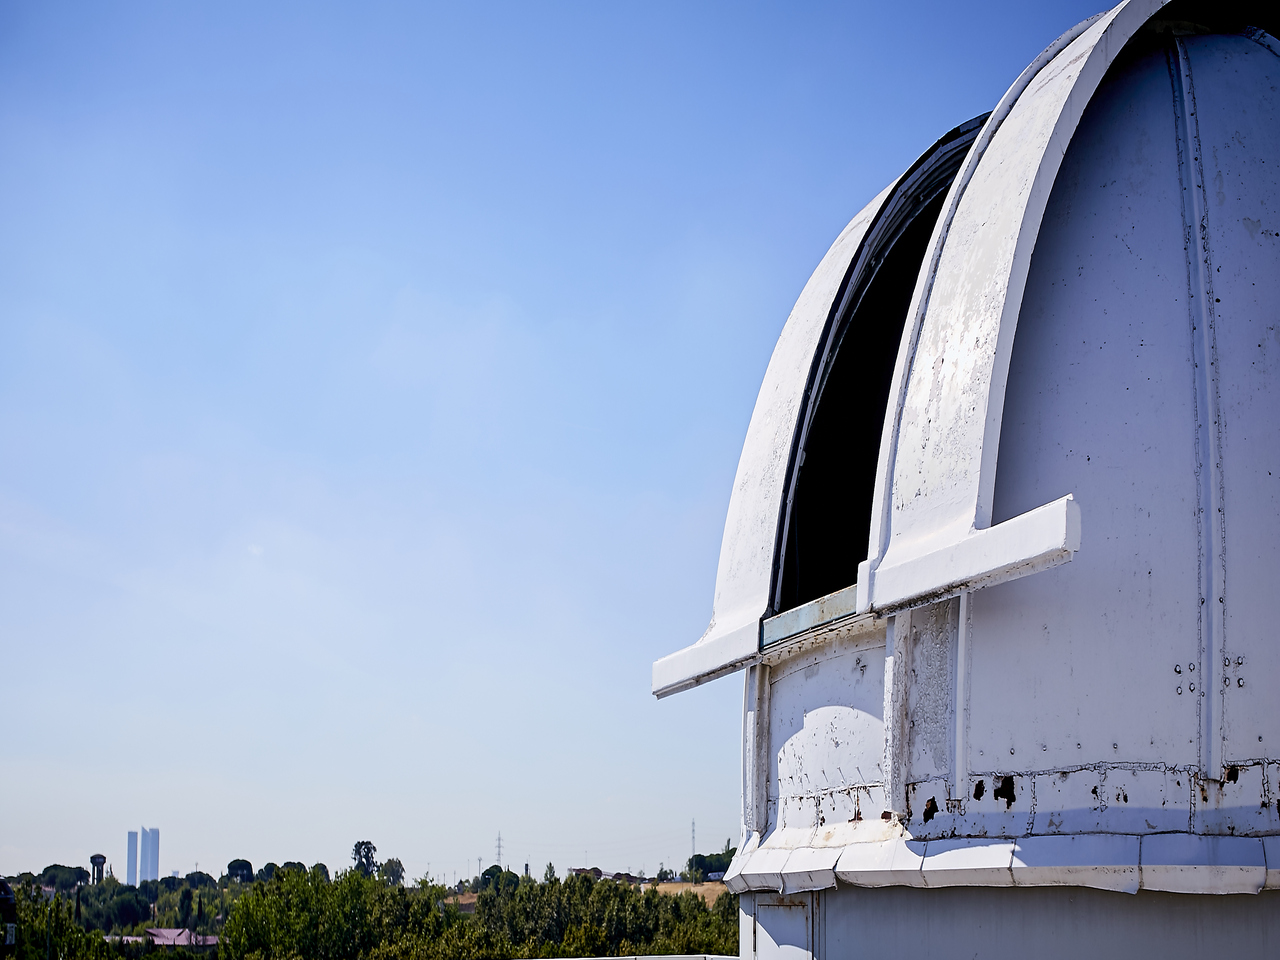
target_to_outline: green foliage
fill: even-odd
[[[81,900],[81,924],[87,929],[111,933],[129,932],[151,922],[152,909],[150,901],[135,887],[127,886],[114,877],[106,877],[101,884],[80,888]]]
[[[306,958],[312,960],[382,956],[418,956],[414,946],[439,942],[450,925],[461,921],[456,910],[440,906],[446,894],[442,887],[421,887],[412,892],[371,878],[354,869],[341,874],[331,883],[319,872],[280,871],[270,884],[258,884],[235,904],[223,930],[219,953],[224,960],[283,958]]]
[[[378,877],[388,884],[395,885],[402,885],[404,877],[404,868],[402,862],[397,858],[390,858],[378,867]]]
[[[44,960],[51,955],[62,960],[98,960],[125,955],[123,947],[106,942],[99,933],[86,930],[74,921],[74,898],[56,894],[52,900],[46,900],[40,885],[33,879],[13,884],[17,913],[17,927],[16,960]]]
[[[71,867],[58,864],[52,864],[44,869],[38,879],[41,886],[52,887],[59,893],[68,893],[74,890],[78,885],[87,883],[90,878],[89,872],[82,867]]]
[[[229,879],[242,883],[247,883],[252,882],[254,875],[252,864],[248,860],[240,859],[236,859],[229,862],[227,866],[227,875]]]
[[[278,870],[271,882],[257,884],[236,902],[221,933],[220,960],[392,960],[445,960],[453,958],[577,957],[636,954],[706,953],[736,954],[738,947],[737,898],[726,893],[711,907],[691,892],[675,896],[587,876],[570,876],[561,882],[550,868],[543,883],[499,869],[485,871],[486,884],[478,895],[475,916],[462,915],[449,901],[452,891],[425,881],[409,889],[352,869],[329,882],[320,871]]]
[[[478,878],[475,915],[463,914],[451,900],[455,892],[425,879],[406,889],[399,860],[392,858],[368,875],[357,866],[331,879],[322,863],[308,870],[294,861],[270,869],[270,878],[247,884],[226,877],[216,882],[203,873],[130,887],[109,876],[99,885],[78,887],[75,894],[46,900],[38,878],[29,874],[15,886],[19,928],[16,960],[39,960],[53,955],[62,960],[138,960],[156,948],[104,938],[103,934],[140,934],[146,926],[179,927],[220,935],[219,960],[433,960],[611,956],[643,954],[737,953],[738,943],[737,897],[725,893],[710,907],[692,892],[674,896],[588,875],[558,879],[549,864],[540,883],[494,865]]]
[[[682,874],[682,879],[693,882],[701,882],[706,879],[709,874],[716,873],[722,874],[728,871],[731,862],[736,852],[736,848],[730,846],[730,841],[726,840],[723,852],[708,855],[698,854],[693,855],[687,863],[686,869]]]
[[[370,840],[363,840],[355,843],[353,847],[352,858],[354,865],[354,869],[366,877],[374,876],[378,866],[376,859],[376,847]]]

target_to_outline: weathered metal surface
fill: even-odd
[[[768,693],[770,700],[769,732],[771,746],[767,804],[775,812],[768,820],[783,827],[814,829],[830,823],[878,819],[883,808],[884,690],[884,640],[874,637],[837,642],[810,654],[795,657],[772,672]]]
[[[770,960],[802,960],[814,954],[814,921],[812,896],[795,896],[758,896],[751,899],[751,953],[744,952],[743,956],[761,957]]]
[[[904,837],[850,843],[842,847],[806,846],[803,837],[792,836],[789,845],[760,847],[749,854],[731,889],[739,893],[757,890],[792,893],[833,887],[836,880],[863,887],[903,886],[941,888],[959,886],[1072,886],[1135,893],[1140,889],[1180,893],[1255,893],[1280,883],[1275,836],[1261,838],[1161,833],[1144,835],[1086,834],[1008,838],[982,837],[951,837],[923,840]]]
[[[961,125],[932,146],[902,177],[883,191],[855,217],[836,240],[804,288],[783,329],[768,366],[747,433],[731,497],[721,549],[711,624],[698,642],[654,663],[653,691],[659,698],[742,668],[759,651],[762,620],[771,613],[788,511],[788,497],[793,495],[799,447],[814,409],[810,401],[815,382],[834,354],[833,320],[844,305],[841,299],[874,272],[889,245],[901,231],[906,211],[920,205],[922,190],[939,190],[937,167],[955,165],[979,131],[977,120]]]
[[[799,892],[833,887],[1077,886],[1124,892],[1251,893],[1280,886],[1280,713],[1271,689],[1280,678],[1280,646],[1272,642],[1270,584],[1280,564],[1280,42],[1261,32],[1221,33],[1147,20],[1160,3],[1133,0],[1085,24],[1024,77],[992,116],[955,183],[921,276],[898,360],[898,402],[887,413],[870,555],[855,585],[766,620],[748,684],[744,752],[744,842],[729,875],[732,890]]]
[[[912,309],[919,323],[902,364],[899,408],[889,420],[881,447],[881,500],[873,525],[868,574],[868,601],[876,605],[876,572],[960,541],[990,524],[1005,382],[1025,282],[1042,215],[1062,157],[1093,92],[1123,45],[1161,4],[1131,0],[1102,15],[1037,72],[1001,120],[999,110],[987,123],[998,126],[982,154],[971,153],[972,174],[956,180],[954,212],[940,228],[937,266],[919,281]]]
[[[750,422],[729,505],[718,568],[712,620],[699,642],[653,664],[653,693],[661,697],[739,668],[758,652],[760,621],[768,613],[781,502],[792,441],[802,410],[808,375],[835,299],[864,237],[896,186],[892,183],[851,220],[830,248],[799,296],[771,357]]]

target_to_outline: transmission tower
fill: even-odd
[[[503,862],[502,857],[502,839],[500,831],[497,837],[496,848],[497,856],[496,863],[501,867]]]
[[[696,819],[691,820],[691,857],[696,855]]]

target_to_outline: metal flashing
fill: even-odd
[[[1262,839],[1227,836],[1207,836],[1181,833],[1148,835],[1141,838],[1141,889],[1181,893],[1210,894],[1255,894],[1262,890],[1268,879],[1267,863]]]

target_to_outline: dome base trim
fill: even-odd
[[[1140,890],[1209,895],[1256,894],[1265,889],[1280,889],[1280,837],[1254,838],[1189,834],[1090,834],[1004,838],[967,837],[919,840],[906,835],[837,846],[823,845],[811,831],[779,830],[762,843],[755,834],[725,876],[732,892],[768,891],[787,894],[836,887],[838,883],[867,888],[897,886],[927,888],[1072,886],[1135,894]]]

